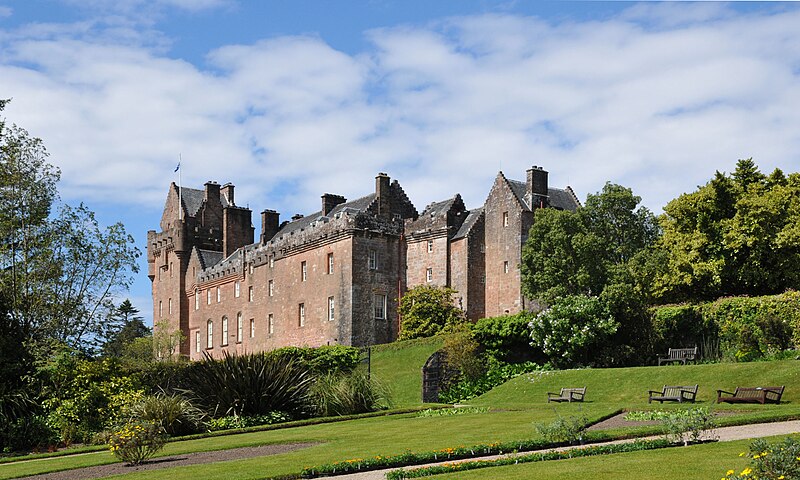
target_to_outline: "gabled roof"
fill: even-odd
[[[471,231],[480,218],[484,215],[484,207],[475,209],[471,210],[468,214],[457,233],[453,237],[453,241],[468,236]]]
[[[290,222],[285,225],[277,232],[275,236],[285,235],[298,230],[306,228],[314,221],[327,221],[335,216],[336,214],[344,212],[349,213],[359,213],[367,211],[377,196],[374,193],[364,197],[340,204],[330,211],[327,216],[323,215],[321,210],[311,214]]]
[[[562,189],[548,187],[548,191],[549,203],[551,207],[563,210],[575,211],[581,204],[570,188]],[[517,197],[521,204],[525,206],[528,210],[532,210],[534,206],[530,205],[528,199],[526,199],[527,186],[525,182],[515,180],[507,179],[507,181],[516,197]]]
[[[196,250],[201,267],[204,270],[210,268],[214,266],[223,260],[223,256],[222,252],[208,250],[198,249],[196,247],[195,251]]]

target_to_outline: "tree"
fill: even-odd
[[[0,287],[8,293],[10,316],[29,344],[41,346],[59,342],[82,347],[89,338],[100,333],[113,294],[127,288],[138,269],[136,262],[139,251],[121,223],[102,229],[90,210],[83,205],[72,207],[59,203],[56,184],[60,176],[59,170],[47,162],[48,155],[40,139],[32,137],[23,129],[0,122]]]
[[[451,288],[421,285],[409,290],[402,298],[398,307],[401,318],[401,326],[400,339],[410,339],[435,335],[447,327],[463,322],[465,317],[463,311],[454,305],[453,296],[457,292]]]
[[[607,182],[601,192],[588,196],[584,207],[574,212],[543,209],[536,210],[535,219],[522,253],[522,265],[523,289],[526,295],[547,303],[566,295],[600,295],[607,284],[630,281],[631,270],[627,266],[641,251],[650,247],[659,236],[659,228],[655,217],[646,207],[640,206],[641,198],[634,195],[631,189]]]
[[[761,295],[775,293],[800,286],[800,174],[791,174],[787,177],[778,169],[768,176],[761,174],[751,159],[738,161],[736,170],[730,176],[719,172],[705,185],[668,203],[659,220],[664,232],[658,246],[665,251],[668,262],[658,281],[660,298],[667,301],[706,300],[725,295]]]
[[[119,306],[114,308],[106,324],[104,337],[105,341],[102,346],[103,356],[123,357],[128,349],[128,347],[135,339],[147,337],[151,334],[151,330],[145,325],[142,317],[138,315],[140,311],[131,304],[130,300],[126,299]]]

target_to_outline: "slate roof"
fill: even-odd
[[[222,252],[199,249],[197,249],[198,258],[199,258],[202,269],[206,269],[212,267],[222,261],[223,257]]]
[[[577,199],[571,189],[561,189],[548,187],[548,194],[551,207],[564,210],[575,211],[580,205]],[[520,181],[508,179],[508,183],[515,195],[524,206],[530,210],[533,208],[526,200],[526,183]]]
[[[470,232],[473,227],[478,220],[484,213],[484,208],[482,207],[480,208],[471,210],[462,224],[460,228],[453,237],[453,240],[455,240],[466,237]]]
[[[195,216],[202,205],[205,197],[205,191],[203,190],[185,187],[180,187],[180,194],[183,204],[186,209],[187,215],[191,216]],[[220,193],[220,200],[223,207],[230,206],[225,196]],[[176,185],[176,195],[178,192],[178,188]]]
[[[366,211],[375,200],[376,195],[374,193],[355,200],[338,205],[325,216],[323,215],[321,210],[297,220],[292,221],[283,226],[276,234],[276,236],[286,235],[298,230],[306,228],[314,221],[327,221],[332,218],[337,214],[342,212],[353,213],[358,213]]]

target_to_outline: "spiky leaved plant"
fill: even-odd
[[[369,374],[363,369],[357,369],[348,373],[328,374],[319,377],[312,388],[312,394],[317,414],[323,416],[346,415],[374,411],[384,408],[388,408],[390,404],[388,389],[380,383],[370,378]]]
[[[295,417],[307,416],[311,411],[309,400],[309,391],[314,378],[303,365],[290,359],[259,353],[240,355],[231,355],[224,351],[222,359],[216,360],[204,353],[204,360],[190,366],[185,373],[185,388],[180,390],[193,404],[214,418],[233,415],[263,415],[273,411],[285,412]]]

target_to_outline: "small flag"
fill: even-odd
[[[179,162],[181,161],[179,161],[174,171],[174,172],[178,172],[180,168],[181,163]]]

